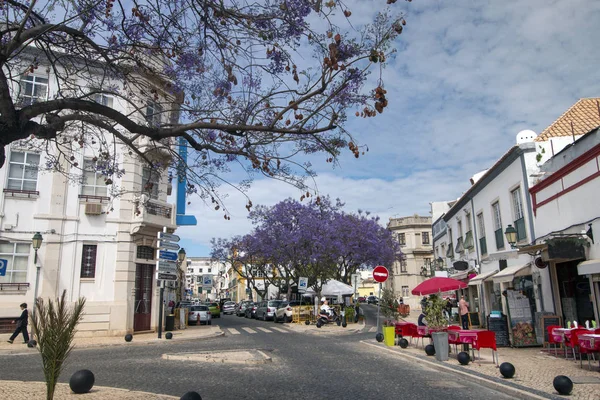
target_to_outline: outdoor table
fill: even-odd
[[[563,340],[563,341],[570,342],[571,338],[571,334],[574,329],[587,329],[593,334],[597,328],[588,328],[581,327],[577,328],[556,328],[552,330],[552,334],[555,335],[562,336]]]
[[[584,334],[578,335],[578,339],[580,348],[587,350],[589,352],[600,352],[600,334],[588,333],[590,334]],[[589,354],[588,356],[588,364],[589,362]]]
[[[459,330],[447,330],[449,339],[455,342],[463,343],[462,344],[467,346],[467,350],[473,343],[477,338],[477,333],[479,332],[486,331],[486,329],[476,329],[466,330],[463,329]],[[474,353],[474,349],[472,348],[473,357],[471,358],[475,359]]]

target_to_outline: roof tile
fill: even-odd
[[[550,140],[552,137],[577,136],[583,135],[600,126],[600,98],[582,98],[572,106],[555,121],[537,136],[534,140],[537,142]]]

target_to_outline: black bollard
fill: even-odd
[[[71,390],[75,393],[79,394],[88,393],[94,385],[95,379],[94,374],[90,370],[84,369],[75,372],[71,377],[69,383]]]
[[[573,387],[573,383],[571,379],[566,376],[562,375],[561,375],[554,377],[553,384],[554,387],[560,395],[567,395],[571,394]]]
[[[129,334],[126,334],[124,338],[126,342],[131,342],[133,337],[133,335],[128,333]]]
[[[427,344],[429,345],[425,346],[425,351],[428,356],[431,356],[435,355],[435,349],[433,345],[431,344]]]
[[[513,377],[515,373],[515,368],[511,363],[505,362],[501,364],[499,368],[501,373],[504,377],[509,379]]]
[[[465,352],[461,352],[457,355],[457,359],[461,365],[467,365],[470,361],[470,357],[469,353]]]
[[[194,391],[191,391],[186,393],[182,396],[181,396],[180,400],[202,400],[201,395]]]

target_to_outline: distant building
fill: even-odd
[[[396,298],[403,297],[405,304],[409,304],[412,309],[419,307],[420,296],[412,296],[411,291],[420,283],[431,275],[433,263],[432,228],[432,217],[415,215],[401,218],[390,218],[387,227],[400,245],[403,255],[402,260],[394,262],[389,278],[384,287],[393,289]]]
[[[224,264],[213,260],[209,257],[188,257],[186,261],[187,266],[185,273],[186,288],[187,298],[192,299],[198,299],[202,301],[209,300],[216,300],[227,297],[227,279],[226,268]]]

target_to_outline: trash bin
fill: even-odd
[[[165,327],[165,331],[173,331],[174,329],[175,319],[175,315],[173,314],[166,316]]]

